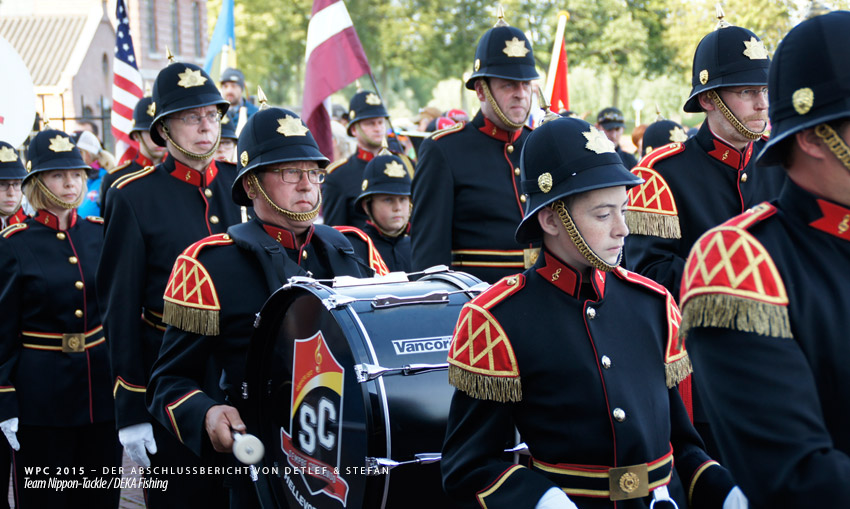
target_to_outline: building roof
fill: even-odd
[[[0,17],[0,35],[4,38],[17,50],[30,72],[35,87],[57,85],[82,34],[88,17],[84,14],[81,15],[31,16],[16,16]]]

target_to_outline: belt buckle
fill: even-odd
[[[523,251],[523,264],[525,269],[532,267],[536,262],[538,258],[540,252],[540,248],[524,248]]]
[[[648,471],[647,464],[643,464],[612,468],[609,469],[609,484],[610,500],[615,501],[646,497],[649,493]]]
[[[66,333],[62,335],[62,352],[67,353],[79,353],[85,351],[85,334],[81,333]]]

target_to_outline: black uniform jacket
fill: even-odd
[[[676,143],[661,147],[644,156],[632,172],[645,179],[645,183],[629,190],[630,201],[626,219],[632,234],[626,239],[625,259],[628,268],[661,283],[678,299],[683,267],[689,251],[698,238],[709,229],[761,202],[777,197],[785,178],[785,172],[779,167],[755,167],[755,158],[766,142],[762,139],[750,143],[742,153],[713,134],[705,121],[696,135],[683,143]]]
[[[106,210],[107,195],[113,183],[123,176],[153,165],[151,160],[140,154],[133,159],[125,162],[117,166],[111,170],[101,179],[100,200],[101,210]]]
[[[361,207],[355,207],[355,202],[361,191],[364,170],[369,161],[374,158],[374,154],[358,147],[356,152],[346,160],[334,163],[328,167],[328,174],[325,181],[322,185],[322,193],[323,203],[322,214],[324,223],[330,226],[348,225],[362,229],[368,219],[368,217]]]
[[[187,248],[176,261],[165,295],[167,328],[159,358],[154,365],[147,397],[150,412],[181,441],[199,455],[208,439],[204,427],[205,414],[211,406],[225,403],[204,392],[205,365],[197,360],[212,358],[223,371],[222,386],[230,405],[240,405],[240,394],[255,316],[271,294],[285,283],[289,277],[310,274],[317,279],[328,279],[342,275],[366,277],[365,268],[355,259],[351,245],[342,234],[324,225],[315,225],[308,233],[307,241],[297,249],[292,232],[254,220],[231,227],[226,234],[210,236]],[[218,314],[217,324],[205,321],[201,327],[191,319],[201,311],[214,311]],[[192,274],[205,273],[205,278],[198,280]]]
[[[449,382],[457,388],[451,405],[441,466],[446,491],[467,507],[533,508],[541,496],[551,487],[560,487],[581,507],[649,508],[652,495],[614,503],[609,498],[609,468],[647,464],[648,490],[665,485],[680,507],[720,507],[733,483],[726,470],[707,456],[675,386],[690,373],[686,351],[677,349],[678,309],[669,293],[656,283],[621,268],[609,273],[594,270],[591,281],[544,249],[535,266],[521,274],[503,279],[464,307],[459,317],[449,353]],[[519,466],[502,454],[507,438],[513,439],[515,426],[533,456],[529,466]],[[623,479],[614,478],[614,485],[624,486]]]
[[[161,321],[164,289],[175,259],[186,246],[211,234],[224,233],[228,226],[241,222],[241,210],[231,199],[231,186],[236,174],[235,165],[215,160],[203,173],[190,169],[170,157],[164,163],[125,176],[112,184],[105,212],[106,227],[103,252],[98,268],[98,293],[104,313],[104,324],[110,345],[117,424],[119,428],[151,420],[145,405],[145,392],[151,367],[159,351],[164,325]]]
[[[72,212],[71,226],[66,230],[59,230],[57,217],[47,211],[38,211],[36,216],[6,228],[0,234],[0,339],[0,421],[19,416],[21,424],[33,426],[77,426],[113,420],[113,407],[107,349],[96,292],[95,272],[103,241],[103,224],[100,218],[79,218]]]
[[[479,111],[470,123],[456,125],[435,133],[422,143],[417,171],[412,183],[412,199],[414,206],[411,222],[416,227],[412,234],[413,269],[418,270],[441,264],[465,271],[491,283],[530,266],[537,253],[530,244],[519,244],[514,239],[515,230],[523,217],[524,197],[520,184],[520,151],[530,131],[527,127],[512,133],[499,129]]]
[[[370,264],[377,274],[400,271],[411,272],[411,245],[409,233],[410,224],[407,228],[407,232],[396,237],[385,236],[376,228],[372,222],[368,221],[362,229],[336,228],[345,234],[351,242],[356,254],[363,260],[370,260]],[[376,267],[374,260],[377,256],[385,264],[386,272],[379,271],[380,263]]]
[[[850,277],[846,274],[850,258],[850,207],[817,198],[788,180],[779,197],[712,230],[695,246],[687,262],[683,287],[683,325],[705,408],[722,453],[753,508],[845,507],[850,505],[850,348]]]

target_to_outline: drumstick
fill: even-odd
[[[234,443],[232,451],[237,460],[247,465],[252,465],[257,463],[264,457],[264,445],[256,436],[245,433],[232,432]]]

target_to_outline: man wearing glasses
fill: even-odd
[[[311,276],[320,280],[342,275],[365,277],[372,272],[354,254],[354,249],[343,235],[327,225],[313,225],[322,203],[320,186],[325,179],[328,160],[319,150],[313,136],[295,113],[279,108],[262,108],[247,121],[237,144],[239,173],[232,187],[232,199],[237,205],[252,206],[256,216],[252,221],[230,227],[226,233],[207,237],[188,247],[176,261],[166,288],[164,321],[168,323],[159,357],[154,365],[148,395],[149,411],[189,448],[199,455],[210,451],[231,452],[234,432],[244,432],[241,389],[255,317],[269,296],[294,276]],[[247,475],[231,480],[233,507],[258,507],[255,493]],[[197,359],[212,359],[220,369],[224,397],[206,390],[204,366]],[[190,275],[198,273],[209,275],[201,281]]]
[[[642,158],[632,172],[646,182],[630,190],[627,221],[631,234],[625,244],[625,262],[627,267],[662,284],[678,299],[686,257],[697,239],[709,229],[761,202],[777,196],[786,176],[780,167],[755,167],[756,156],[766,143],[765,133],[768,127],[768,104],[767,73],[770,60],[762,41],[750,30],[725,23],[721,18],[718,27],[702,39],[695,52],[692,75],[692,90],[683,110],[692,113],[705,112],[705,119],[698,133],[684,143],[673,143],[656,149]],[[705,441],[710,457],[719,457],[701,408],[697,386],[694,405],[694,424]]]
[[[167,148],[169,156],[161,163],[121,177],[112,185],[104,213],[106,223],[104,247],[97,273],[97,292],[105,311],[104,325],[110,346],[117,425],[121,442],[131,459],[142,466],[169,467],[203,465],[202,460],[184,448],[165,428],[154,422],[145,405],[145,396],[151,367],[159,352],[165,325],[162,320],[164,290],[174,260],[187,245],[212,234],[224,233],[228,227],[241,221],[242,210],[230,200],[230,186],[236,175],[235,165],[213,160],[220,140],[220,119],[228,107],[212,80],[199,66],[183,63],[172,63],[160,72],[154,83],[152,94],[154,115],[149,132],[154,143]],[[167,489],[157,489],[155,484],[146,493],[148,507],[226,507],[226,494],[216,476],[169,475],[172,471],[167,468],[149,476],[154,481],[169,481]],[[209,367],[206,360],[197,360],[203,370]],[[214,388],[217,380],[210,379],[209,385]]]
[[[26,172],[20,158],[14,148],[8,143],[0,140],[0,229],[22,222],[27,217],[21,206],[22,196],[21,184]]]

